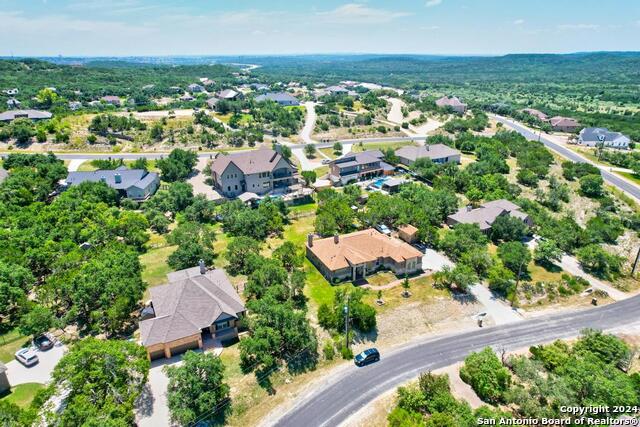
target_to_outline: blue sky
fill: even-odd
[[[565,52],[607,50],[640,50],[640,0],[403,0],[385,1],[291,0],[0,0],[0,55],[61,55],[106,56],[148,55],[350,53],[499,54],[521,52]]]

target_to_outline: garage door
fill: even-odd
[[[165,356],[164,351],[162,348],[161,350],[157,350],[152,352],[150,352],[150,359],[153,360],[157,359],[162,358]]]
[[[173,356],[177,355],[191,349],[197,349],[198,347],[198,341],[194,341],[189,343],[184,344],[171,348],[172,357]]]

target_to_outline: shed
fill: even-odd
[[[418,235],[418,228],[410,224],[406,224],[398,227],[398,234],[399,238],[408,243],[412,243],[416,242],[418,238],[417,233]]]

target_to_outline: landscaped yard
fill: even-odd
[[[404,146],[417,145],[412,141],[394,141],[390,142],[385,142],[369,144],[353,144],[352,149],[353,152],[360,152],[370,150],[385,150],[389,148],[396,149]]]
[[[10,361],[14,360],[14,356],[15,352],[29,343],[28,337],[22,335],[15,329],[0,336],[0,362],[6,363]]]
[[[37,383],[25,383],[12,388],[10,393],[3,395],[0,399],[14,404],[18,406],[23,408],[29,406],[33,400],[37,392],[45,387],[43,384]]]
[[[143,266],[142,275],[142,279],[148,283],[151,287],[159,285],[166,282],[166,274],[172,271],[167,262],[168,257],[177,249],[177,246],[163,246],[157,248],[151,249],[140,256],[140,262]]]

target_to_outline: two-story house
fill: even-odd
[[[277,189],[283,189],[297,183],[299,178],[296,168],[278,152],[267,148],[228,154],[219,154],[212,163],[212,177],[216,190],[226,197],[232,198],[246,192],[254,193],[258,195],[263,195]]]
[[[329,165],[329,177],[334,185],[344,185],[350,182],[373,178],[377,176],[385,175],[389,175],[393,173],[394,167],[383,161],[384,154],[378,150],[369,150],[358,153],[351,153],[332,161]]]

